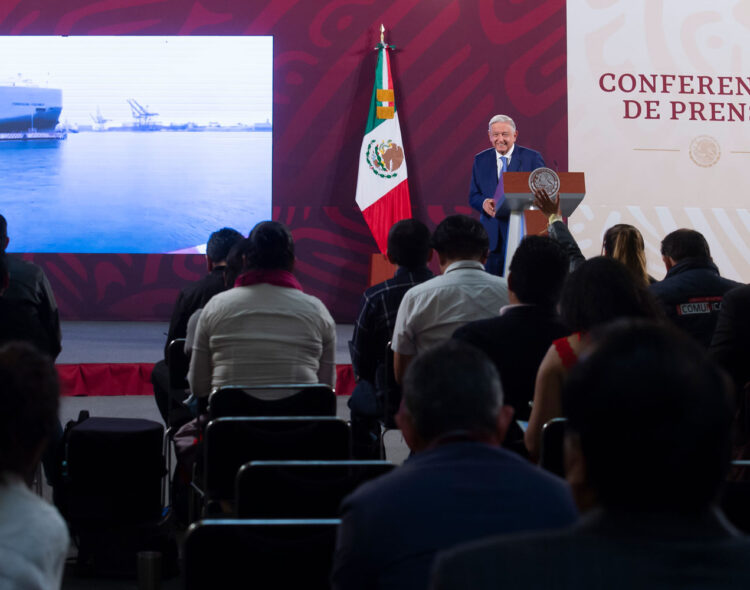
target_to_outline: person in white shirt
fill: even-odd
[[[394,372],[399,384],[412,358],[420,352],[451,337],[454,331],[468,322],[497,316],[501,307],[509,303],[507,283],[505,279],[486,272],[484,266],[488,255],[489,243],[487,232],[479,221],[464,215],[454,215],[446,218],[438,225],[432,237],[432,246],[438,256],[442,274],[413,287],[407,291],[399,307],[391,345],[394,352]]]
[[[57,509],[33,493],[28,487],[48,440],[52,437],[58,423],[59,393],[57,375],[51,359],[27,344],[12,343],[0,348],[0,478],[0,589],[47,590],[60,588],[69,544],[68,529]]]
[[[207,302],[198,320],[188,376],[192,394],[198,398],[208,396],[214,388],[225,385],[257,385],[295,383],[323,383],[335,387],[335,323],[324,304],[314,296],[305,294],[292,273],[294,262],[294,243],[290,231],[279,222],[267,221],[257,224],[244,244],[244,270],[237,278],[232,289],[215,295]],[[285,397],[294,391],[275,392],[274,397]]]

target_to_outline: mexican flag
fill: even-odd
[[[356,194],[356,200],[381,252],[386,253],[388,232],[393,224],[402,219],[411,218],[411,208],[407,178],[407,169],[396,106],[387,45],[381,43],[376,70],[375,83],[364,137],[360,153]]]

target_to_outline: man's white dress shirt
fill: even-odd
[[[454,331],[468,322],[497,316],[501,307],[508,304],[508,291],[506,279],[486,273],[483,266],[479,261],[466,260],[453,263],[447,267],[444,273],[408,290],[398,310],[392,341],[392,349],[400,354],[414,355],[451,337]]]

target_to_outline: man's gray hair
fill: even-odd
[[[516,125],[512,118],[506,115],[499,114],[492,117],[489,122],[488,126],[488,130],[491,130],[492,125],[496,123],[506,123],[510,125],[515,132],[516,128]]]
[[[482,351],[462,341],[451,339],[435,346],[418,355],[408,367],[403,383],[403,399],[406,409],[411,416],[417,433],[427,442],[432,442],[447,434],[454,432],[482,433],[495,431],[498,416],[503,403],[503,393],[499,375],[495,366]]]

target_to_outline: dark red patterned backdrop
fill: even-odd
[[[367,278],[369,255],[377,249],[354,202],[357,162],[373,80],[379,24],[387,25],[387,41],[397,46],[392,61],[415,216],[433,224],[452,212],[468,213],[467,196],[473,155],[488,146],[486,131],[488,117],[501,111],[514,117],[519,127],[519,143],[541,150],[549,164],[567,170],[567,133],[565,0],[157,0],[0,0],[0,35],[218,35],[274,35],[273,216],[291,226],[298,248],[297,275],[307,291],[322,298],[338,321],[351,321]],[[32,258],[47,270],[65,319],[166,319],[179,287],[203,273],[203,262],[196,256],[35,254]]]

